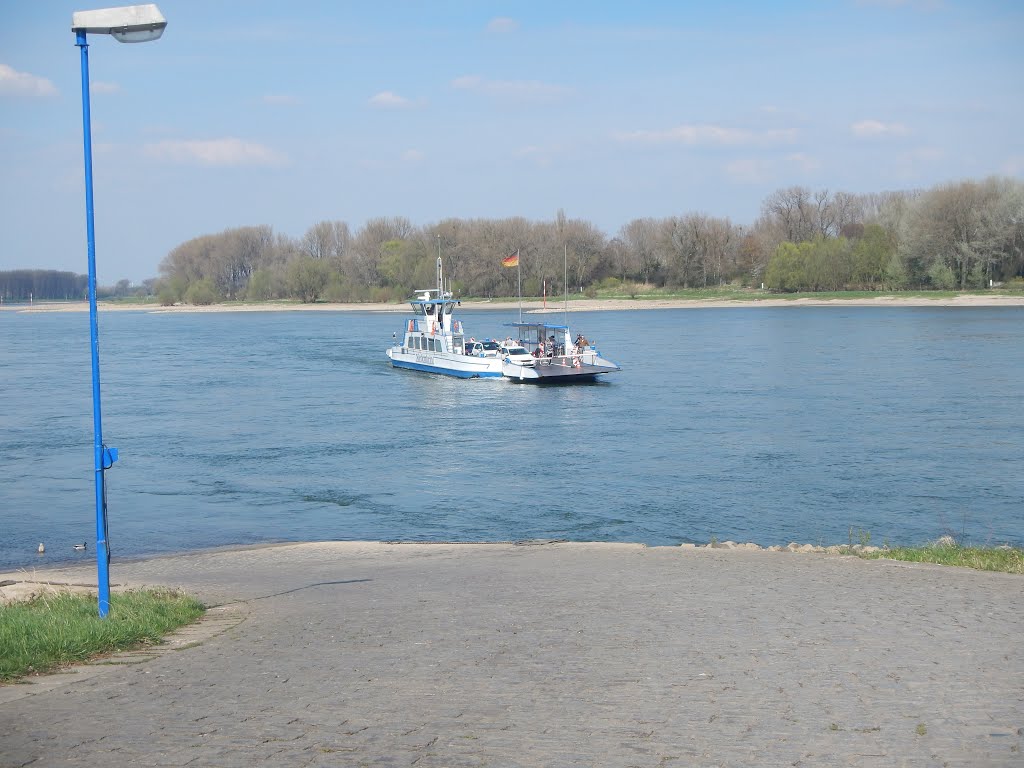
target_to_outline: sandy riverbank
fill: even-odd
[[[745,300],[641,299],[575,299],[569,303],[569,312],[624,310],[726,308],[731,307],[882,306],[905,307],[991,307],[1024,306],[1024,296],[986,295],[961,295],[950,298],[903,297],[885,296],[862,299],[799,299],[769,298]],[[280,312],[284,311],[373,312],[405,313],[408,304],[376,303],[328,303],[306,304],[283,302],[217,304],[205,306],[185,305],[169,306],[128,304],[101,302],[98,307],[101,312],[134,311],[161,313]],[[23,312],[88,312],[88,302],[38,302],[31,305],[19,304],[0,304],[0,311]],[[519,308],[517,301],[482,301],[466,300],[462,309],[475,310],[511,311]],[[557,302],[549,302],[546,310],[538,302],[530,301],[522,305],[527,313],[561,312],[564,306]]]

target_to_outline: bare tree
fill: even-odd
[[[901,252],[909,264],[920,273],[941,266],[952,271],[955,282],[961,289],[971,286],[980,287],[997,271],[1004,273],[1004,266],[1020,256],[1020,223],[1024,205],[1024,193],[1020,182],[1007,179],[991,178],[981,182],[968,181],[940,186],[925,193],[916,201],[906,218],[902,233]]]
[[[817,209],[811,204],[811,191],[807,188],[798,185],[771,193],[762,206],[762,215],[779,228],[784,240],[791,242],[800,242],[812,239],[818,230],[813,212]]]
[[[321,221],[309,228],[303,236],[301,242],[302,250],[313,259],[326,260],[332,259],[339,262],[343,260],[350,246],[351,237],[348,226],[344,221]]]
[[[624,265],[629,276],[637,278],[643,283],[658,282],[665,265],[663,254],[659,246],[659,232],[662,223],[652,218],[634,219],[622,228],[620,237],[627,250],[627,258]]]

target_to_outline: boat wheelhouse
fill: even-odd
[[[437,262],[438,288],[418,291],[409,302],[414,316],[405,323],[400,344],[397,333],[393,334],[396,343],[385,352],[394,367],[466,378],[498,378],[502,376],[502,362],[497,353],[497,343],[486,344],[465,336],[462,322],[454,317],[454,310],[461,304],[448,292],[443,290],[442,264],[439,256]]]

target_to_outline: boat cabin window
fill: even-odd
[[[428,305],[423,305],[425,314],[428,316],[432,316],[434,313],[434,304],[426,304]]]

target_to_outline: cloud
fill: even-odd
[[[793,143],[798,135],[795,129],[778,129],[763,131],[754,131],[707,124],[684,124],[673,128],[661,130],[640,130],[615,134],[615,138],[624,142],[647,144],[681,144],[689,146],[728,146],[767,145]]]
[[[885,123],[876,120],[869,119],[856,122],[850,125],[850,129],[853,134],[860,138],[876,138],[892,136],[902,136],[907,135],[909,131],[907,127],[900,123]]]
[[[541,168],[547,168],[552,166],[555,156],[561,152],[560,148],[554,146],[548,147],[544,147],[533,145],[528,145],[522,147],[515,151],[515,156],[522,158]]]
[[[423,160],[425,156],[422,151],[415,149],[408,149],[401,155],[404,162],[411,164],[417,164]]]
[[[727,175],[736,182],[750,184],[758,184],[767,180],[770,169],[765,161],[751,158],[741,158],[727,164],[724,169]]]
[[[296,106],[301,103],[300,99],[294,95],[281,93],[269,93],[263,95],[262,100],[264,104],[275,106]]]
[[[119,92],[121,88],[119,84],[115,83],[100,81],[92,81],[90,84],[90,92],[93,94],[109,94]]]
[[[1024,155],[1011,155],[1004,163],[1001,170],[1004,175],[1014,176],[1024,174]]]
[[[797,170],[803,173],[810,173],[817,170],[822,166],[818,159],[803,153],[794,153],[786,156],[785,160],[793,166]]]
[[[369,103],[374,107],[386,109],[402,109],[411,107],[413,104],[410,100],[391,91],[383,91],[378,93],[369,99]]]
[[[899,8],[907,8],[915,10],[928,11],[935,11],[944,8],[945,4],[943,0],[857,0],[856,5],[864,7]]]
[[[488,80],[476,75],[469,75],[456,78],[451,82],[452,88],[483,94],[501,99],[521,101],[542,101],[546,102],[558,100],[568,95],[572,91],[562,86],[535,81],[516,81]]]
[[[264,145],[235,138],[224,138],[211,140],[169,140],[145,145],[144,152],[147,156],[163,161],[190,163],[206,166],[228,167],[233,166],[279,166],[287,164],[287,157]]]
[[[514,32],[518,30],[520,25],[516,20],[508,17],[497,17],[488,22],[487,29],[488,32],[501,34]]]
[[[749,184],[780,183],[783,178],[791,178],[795,175],[809,175],[821,167],[820,161],[814,157],[800,152],[787,155],[782,158],[738,158],[726,164],[723,171],[736,183]]]
[[[923,180],[933,177],[947,158],[947,152],[937,147],[929,146],[922,146],[894,155],[882,169],[888,177],[898,180],[899,184],[921,185]]]
[[[0,63],[0,94],[28,95],[33,96],[49,96],[57,94],[57,90],[54,84],[48,79],[27,73],[19,72],[7,65]]]

